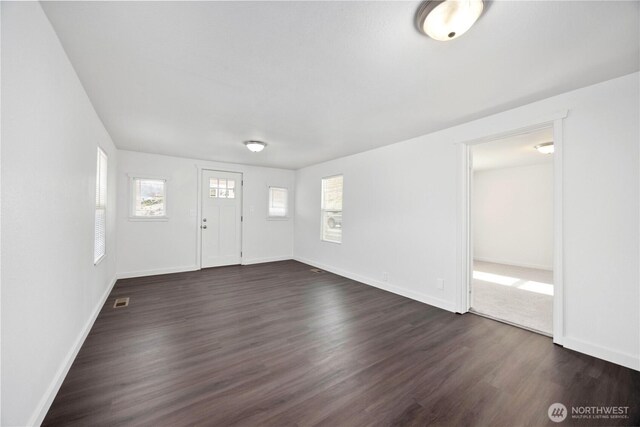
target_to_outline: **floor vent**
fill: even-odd
[[[124,297],[126,298],[117,298],[115,301],[113,308],[118,308],[127,307],[129,304],[129,297]]]
[[[310,269],[311,272],[318,273],[323,273],[324,271],[320,269],[316,268],[314,268]]]

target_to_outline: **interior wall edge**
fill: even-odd
[[[118,279],[117,275],[114,275],[94,309],[85,325],[81,331],[60,367],[30,418],[28,425],[33,426],[37,426],[41,425],[61,386],[87,337]]]

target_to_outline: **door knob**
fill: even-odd
[[[203,218],[202,221],[205,222],[208,220],[205,218]]]
[[[202,225],[201,227],[202,229],[206,229],[207,227],[207,225]]]

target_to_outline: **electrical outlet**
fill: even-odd
[[[383,272],[382,276],[383,282],[388,282],[388,272]]]
[[[437,289],[443,290],[444,288],[444,279],[440,278],[437,279],[437,283],[436,285]]]

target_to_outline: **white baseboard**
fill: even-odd
[[[311,260],[300,257],[294,257],[295,260],[312,266],[365,284],[402,296],[436,307],[452,312],[456,312],[454,303],[446,300],[422,294],[402,287],[379,281],[357,274],[336,268]]]
[[[159,275],[195,271],[200,270],[200,266],[196,265],[188,265],[190,266],[173,267],[169,268],[145,270],[117,273],[117,279],[123,279]],[[290,256],[267,257],[263,258],[253,258],[242,260],[241,265],[248,265],[271,262],[290,260],[294,258]]]
[[[455,312],[455,304],[445,300],[421,294],[411,290],[372,279],[353,273],[333,267],[301,257],[294,257],[295,260],[371,286],[375,287],[418,301],[449,311]],[[640,370],[640,359],[636,356],[609,349],[577,339],[564,336],[563,347],[623,366],[636,370]]]
[[[200,270],[200,267],[196,265],[191,265],[189,266],[175,267],[159,269],[148,270],[144,270],[129,272],[117,273],[117,279],[122,279],[158,275],[185,272]]]
[[[114,276],[111,282],[101,297],[79,335],[76,339],[62,364],[56,373],[53,380],[50,384],[40,401],[36,409],[30,418],[28,426],[40,426],[44,419],[67,374],[91,329],[113,288],[118,278]]]
[[[506,265],[520,267],[536,269],[544,270],[553,271],[553,266],[524,263],[515,261],[504,260],[494,259],[492,258],[474,257],[474,261],[486,262]]]
[[[636,370],[640,372],[640,357],[625,353],[620,352],[578,339],[565,336],[564,338],[563,347],[604,360]]]
[[[242,265],[248,265],[264,263],[281,261],[292,260],[294,256],[290,255],[289,256],[269,257],[261,258],[257,258],[247,259],[242,261]]]

